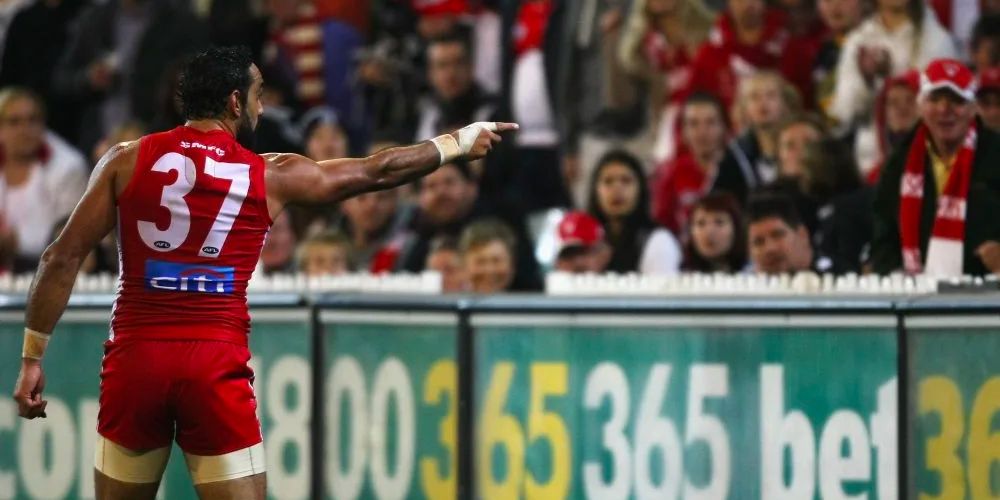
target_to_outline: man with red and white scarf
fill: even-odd
[[[949,59],[939,59],[931,62],[921,75],[918,101],[921,120],[907,141],[901,145],[885,164],[875,201],[875,231],[872,249],[872,264],[875,271],[883,274],[898,271],[914,274],[926,274],[940,277],[1000,273],[1000,224],[995,220],[1000,211],[1000,169],[995,168],[1000,159],[1000,136],[983,125],[976,117],[975,99],[977,84],[974,74],[960,61]]]

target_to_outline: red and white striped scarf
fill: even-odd
[[[920,231],[928,140],[926,124],[920,125],[909,150],[900,188],[899,227],[904,268],[907,273],[914,274],[924,273],[939,276],[961,276],[963,272],[963,249],[964,243],[967,199],[977,134],[977,125],[972,123],[954,160],[943,190],[937,201],[937,209],[927,253],[926,266],[922,257],[920,247]]]

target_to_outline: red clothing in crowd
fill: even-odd
[[[680,45],[671,45],[663,34],[657,31],[649,30],[642,40],[642,53],[650,68],[654,69],[662,79],[667,93],[662,104],[657,140],[653,155],[656,160],[676,158],[684,149],[681,133],[680,111],[690,87],[693,71],[692,47]]]
[[[353,0],[349,2],[342,0],[314,0],[314,4],[316,8],[318,16],[323,19],[333,19],[341,21],[354,27],[358,32],[367,34],[369,30],[372,6],[370,0]]]
[[[738,40],[732,18],[728,12],[723,13],[718,19],[708,39],[699,49],[694,59],[691,90],[709,92],[720,98],[728,110],[734,102],[740,80],[762,69],[779,69],[789,38],[786,26],[786,14],[778,9],[770,8],[765,13],[765,26],[759,42],[753,45],[746,45]]]
[[[780,65],[781,74],[800,92],[804,109],[816,109],[816,91],[813,78],[813,71],[818,54],[824,43],[831,36],[829,31],[821,21],[817,20],[807,31],[800,35],[790,37],[785,49]]]
[[[299,9],[299,18],[287,25],[278,27],[269,35],[272,46],[285,54],[292,63],[297,79],[296,93],[300,100],[308,107],[320,106],[326,103],[326,89],[323,75],[324,61],[322,24],[324,20],[312,3],[303,3]],[[277,57],[278,51],[268,51],[266,58],[271,59]]]
[[[543,47],[548,20],[553,10],[553,4],[548,0],[522,3],[519,10],[514,31],[515,52],[518,57],[532,50],[539,49]]]
[[[683,153],[674,160],[663,165],[658,172],[658,179],[654,182],[653,201],[654,218],[676,235],[684,234],[692,207],[703,196],[709,192],[714,179],[707,176],[705,172],[690,153]]]

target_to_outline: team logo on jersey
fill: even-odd
[[[145,268],[145,285],[147,289],[153,290],[226,294],[233,293],[233,288],[235,268],[176,263],[153,260],[147,260]]]

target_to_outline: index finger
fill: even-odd
[[[499,122],[495,122],[496,130],[494,131],[499,132],[510,131],[519,129],[519,125],[517,123]]]

